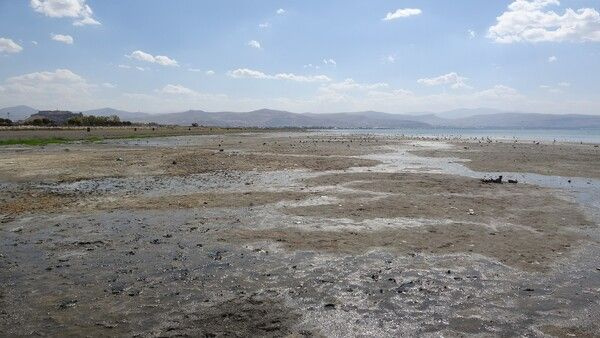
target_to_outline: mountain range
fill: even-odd
[[[471,109],[459,109],[436,113],[419,112],[408,114],[395,114],[372,111],[317,114],[313,113],[295,113],[279,110],[263,109],[246,112],[208,112],[200,110],[190,110],[182,112],[155,114],[123,111],[111,108],[102,108],[82,112],[82,114],[100,116],[117,115],[121,120],[135,122],[153,122],[161,124],[186,125],[196,123],[200,125],[230,127],[304,127],[327,128],[422,128],[443,127],[466,128],[562,128],[569,129],[592,128],[600,128],[600,115],[558,114],[545,114],[510,112],[485,108]],[[0,109],[0,117],[4,118],[8,116],[16,121],[25,119],[39,110],[26,106],[17,106]]]

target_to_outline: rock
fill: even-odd
[[[518,182],[516,179],[512,180],[514,179],[510,179],[509,178],[508,183],[515,184],[519,183]]]
[[[335,304],[331,303],[328,303],[324,305],[324,308],[330,310],[332,310],[336,308]]]
[[[119,157],[115,160],[118,161],[123,161],[123,158],[121,157]]]
[[[473,209],[469,209],[468,211],[469,215],[475,215],[475,213]]]
[[[61,309],[65,309],[70,308],[75,306],[77,302],[77,300],[64,300],[60,302],[58,306]]]

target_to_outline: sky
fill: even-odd
[[[247,111],[264,108],[317,113],[373,110],[394,113],[438,112],[453,109],[482,107],[524,112],[600,114],[600,0],[549,0],[483,1],[479,0],[431,1],[402,0],[258,1],[135,0],[121,1],[80,0],[0,0],[0,107],[25,104],[38,109],[63,109],[76,111],[106,107],[154,113],[196,109],[210,111]]]

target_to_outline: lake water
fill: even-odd
[[[484,138],[488,137],[492,139],[505,140],[553,141],[562,142],[571,142],[600,143],[600,129],[497,129],[459,128],[404,128],[400,129],[335,129],[315,130],[330,133],[374,134],[381,135],[399,135],[429,137],[452,138]]]

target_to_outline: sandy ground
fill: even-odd
[[[144,336],[458,336],[595,336],[600,330],[596,319],[600,317],[599,212],[598,147],[574,144],[450,143],[379,136],[281,132],[269,133],[218,134],[52,145],[42,147],[0,146],[0,331],[9,336],[37,335]],[[488,172],[521,172],[518,184],[487,184],[480,181]]]
[[[544,143],[526,142],[521,141],[520,143],[508,142],[483,143],[469,142],[455,142],[456,148],[440,150],[426,150],[415,152],[415,154],[425,156],[454,157],[468,159],[467,166],[477,171],[496,171],[529,172],[538,173],[544,175],[555,175],[569,177],[583,177],[600,178],[600,166],[590,165],[590,163],[600,163],[600,147],[596,144],[569,144],[548,142]]]

